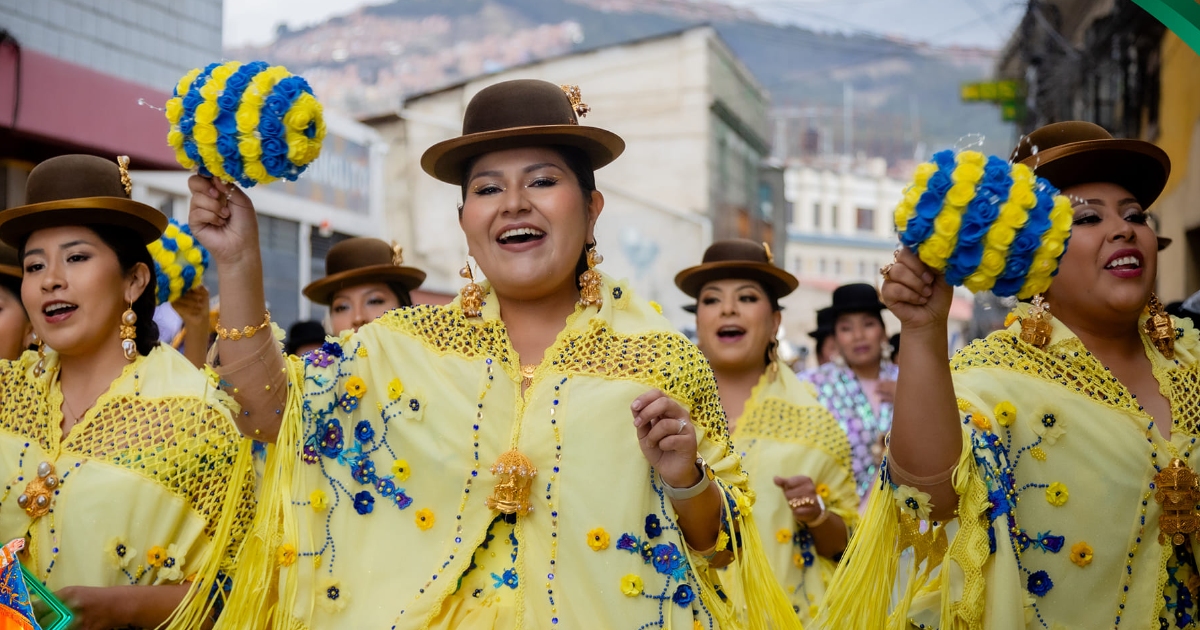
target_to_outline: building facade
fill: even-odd
[[[591,111],[581,123],[606,128],[622,136],[628,145],[622,158],[596,172],[598,189],[605,195],[605,207],[596,229],[598,248],[605,258],[602,269],[616,278],[626,278],[639,293],[662,304],[666,315],[681,329],[693,323],[680,307],[690,301],[673,286],[676,272],[699,262],[706,246],[715,238],[740,237],[775,240],[780,252],[782,231],[774,228],[783,209],[770,185],[773,179],[761,171],[766,152],[767,94],[710,27],[699,27],[648,39],[548,59],[408,98],[401,112],[366,119],[392,146],[384,167],[387,174],[387,223],[393,237],[414,254],[410,262],[427,270],[430,290],[456,293],[463,283],[457,274],[467,258],[466,243],[459,228],[456,208],[461,200],[459,188],[434,180],[421,170],[419,160],[426,147],[459,134],[465,106],[480,89],[497,82],[519,78],[541,79],[560,84],[578,84]]]

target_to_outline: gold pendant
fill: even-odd
[[[1165,310],[1157,297],[1152,295],[1147,307],[1150,315],[1144,324],[1145,332],[1159,352],[1168,360],[1174,359],[1175,326],[1170,316]]]
[[[522,377],[522,387],[527,388],[531,383],[537,368],[537,364],[523,365],[520,370]]]
[[[1200,530],[1200,516],[1195,509],[1200,500],[1200,477],[1182,461],[1177,458],[1171,461],[1169,466],[1159,471],[1154,478],[1155,491],[1154,500],[1161,504],[1163,512],[1160,518],[1159,542],[1164,545],[1169,538],[1174,545],[1183,545],[1189,535]]]
[[[59,481],[54,466],[48,462],[41,462],[37,468],[37,477],[29,481],[24,491],[17,499],[18,506],[22,508],[29,516],[36,519],[46,514],[50,509],[54,490],[58,487]]]
[[[486,500],[487,507],[505,514],[525,515],[531,512],[533,508],[529,500],[530,490],[537,471],[528,458],[517,450],[513,449],[501,455],[489,470],[498,478],[492,493]]]
[[[1021,319],[1021,329],[1020,338],[1027,343],[1043,350],[1050,342],[1053,330],[1052,326],[1049,320],[1049,306],[1040,295],[1036,295],[1031,302],[1031,307],[1027,317]]]

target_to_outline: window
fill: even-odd
[[[788,201],[785,204],[785,214],[786,212],[785,223],[786,225],[790,225],[794,222],[795,218],[795,206],[794,202]]]
[[[875,211],[872,209],[859,207],[857,210],[857,230],[868,232],[874,231]]]
[[[827,271],[827,260],[824,258],[820,258],[818,269],[820,274],[825,274]]]
[[[296,222],[258,214],[260,246],[262,253],[265,296],[274,321],[282,325],[286,323],[285,329],[298,319],[300,294],[299,277],[299,224]]]
[[[818,230],[821,226],[821,207],[818,203],[814,202],[811,209],[812,211],[812,227]]]

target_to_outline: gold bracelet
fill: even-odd
[[[219,321],[215,324],[214,329],[219,339],[227,339],[232,341],[236,341],[244,338],[248,339],[251,338],[260,331],[269,327],[271,322],[269,310],[264,314],[264,321],[257,326],[246,326],[241,329],[226,329],[221,326]]]

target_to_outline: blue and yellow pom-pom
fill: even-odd
[[[262,60],[245,64],[234,62],[211,64],[202,69],[193,69],[178,82],[165,110],[171,126],[167,142],[175,151],[176,159],[184,168],[246,187],[273,182],[279,179],[294,181],[319,154],[326,131],[321,107],[305,79],[291,74],[283,66],[270,66]]]
[[[176,301],[184,294],[203,283],[203,275],[210,265],[210,253],[192,236],[189,226],[170,219],[166,229],[161,237],[147,246],[155,265],[157,287],[156,300],[159,305]]]
[[[894,214],[901,243],[919,255],[920,259],[935,270],[943,273],[951,286],[964,286],[974,292],[990,290],[997,296],[1027,298],[1047,290],[1068,242],[1072,221],[1071,203],[1049,182],[1035,176],[1030,168],[968,150],[958,154],[948,150],[935,154],[932,161],[920,165]]]

